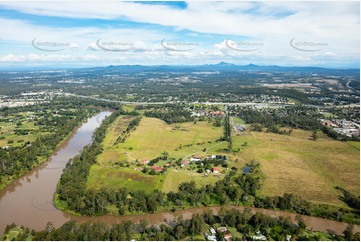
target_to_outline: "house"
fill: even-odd
[[[216,236],[212,235],[207,235],[209,234],[205,233],[205,237],[206,237],[208,241],[217,241]]]
[[[158,166],[152,166],[149,168],[155,171],[162,171],[162,167]]]
[[[201,161],[201,159],[193,158],[191,158],[190,161],[192,162],[196,162]]]
[[[329,127],[337,127],[337,125],[330,120],[321,120],[323,125]]]
[[[188,161],[184,161],[181,163],[181,167],[183,167],[189,164],[189,162]]]
[[[227,241],[231,241],[232,239],[232,238],[231,234],[225,234],[224,236],[224,240]]]
[[[141,163],[141,164],[146,165],[151,161],[147,160],[143,160]]]
[[[170,166],[170,163],[167,163],[163,166],[168,167]]]
[[[140,167],[136,167],[135,170],[140,171],[143,169]]]
[[[236,130],[242,132],[245,130],[245,126],[243,125],[237,124],[235,127]]]
[[[222,232],[223,232],[223,233],[228,231],[227,227],[221,227],[217,228],[217,231]]]
[[[256,232],[257,235],[253,236],[251,236],[252,240],[260,240],[264,241],[267,240],[267,237],[262,234],[261,231]]]
[[[211,234],[214,235],[216,234],[216,232],[212,226],[210,229]]]
[[[196,154],[195,156],[194,154],[190,160],[190,162],[197,162],[202,160],[204,158],[201,156]]]
[[[263,241],[267,240],[267,237],[263,235],[258,235],[254,236],[251,236],[252,240],[259,240],[257,241],[261,240]]]
[[[208,169],[207,168],[206,172],[209,173],[212,171]]]
[[[213,173],[219,173],[219,168],[218,167],[214,167],[213,169]]]

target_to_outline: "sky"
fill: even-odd
[[[191,65],[214,64],[222,61],[242,65],[251,63],[260,65],[303,66],[313,66],[335,68],[360,68],[360,3],[356,1],[276,2],[265,1],[221,2],[197,1],[183,2],[105,1],[56,1],[52,0],[32,1],[8,1],[0,0],[0,68],[39,67],[61,68],[66,67],[82,67],[116,65]]]

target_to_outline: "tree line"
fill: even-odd
[[[270,240],[282,241],[287,239],[292,240],[321,240],[321,238],[329,240],[350,240],[359,241],[360,237],[360,233],[353,233],[353,225],[347,226],[342,235],[322,234],[313,232],[308,229],[302,217],[297,217],[294,224],[289,217],[271,217],[258,212],[254,213],[249,209],[242,211],[235,209],[227,209],[223,206],[216,216],[211,209],[207,209],[202,213],[193,214],[190,219],[185,219],[181,216],[175,217],[173,221],[168,221],[159,225],[153,224],[149,224],[149,220],[143,219],[136,223],[129,221],[123,221],[117,224],[108,225],[103,222],[93,222],[77,223],[73,221],[68,221],[58,228],[55,228],[52,223],[48,223],[42,231],[36,231],[22,227],[15,240],[21,240],[48,241],[123,241],[137,240],[150,241],[161,241],[194,240],[205,239],[210,232],[209,228],[219,226],[226,227],[226,231],[217,229],[214,235],[218,241],[224,240],[225,234],[231,234],[234,240],[238,241],[245,240],[254,240],[254,235],[261,235]],[[4,240],[16,226],[14,223],[6,226]],[[229,228],[236,232],[229,233]]]

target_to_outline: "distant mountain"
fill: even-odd
[[[299,73],[300,72],[310,74],[342,75],[359,75],[360,71],[359,69],[336,69],[317,67],[287,67],[274,65],[266,66],[256,65],[251,63],[247,65],[238,65],[222,61],[216,64],[194,65],[155,65],[151,66],[135,65],[112,65],[105,67],[101,67],[87,68],[79,69],[79,71],[92,69],[92,71],[98,71],[108,73],[123,73],[146,72],[180,72],[209,71],[232,72],[243,72],[247,71],[256,72],[295,72]]]

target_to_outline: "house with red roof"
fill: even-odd
[[[189,164],[189,162],[187,161],[182,161],[181,166],[182,167],[183,167]]]
[[[232,239],[232,238],[231,234],[225,234],[224,236],[224,240],[227,241],[231,241]]]
[[[219,173],[219,168],[218,167],[214,167],[213,169],[213,173]]]
[[[146,165],[151,161],[147,160],[143,160],[141,163],[141,164]]]
[[[149,168],[155,171],[162,171],[162,167],[158,166],[152,166]]]

